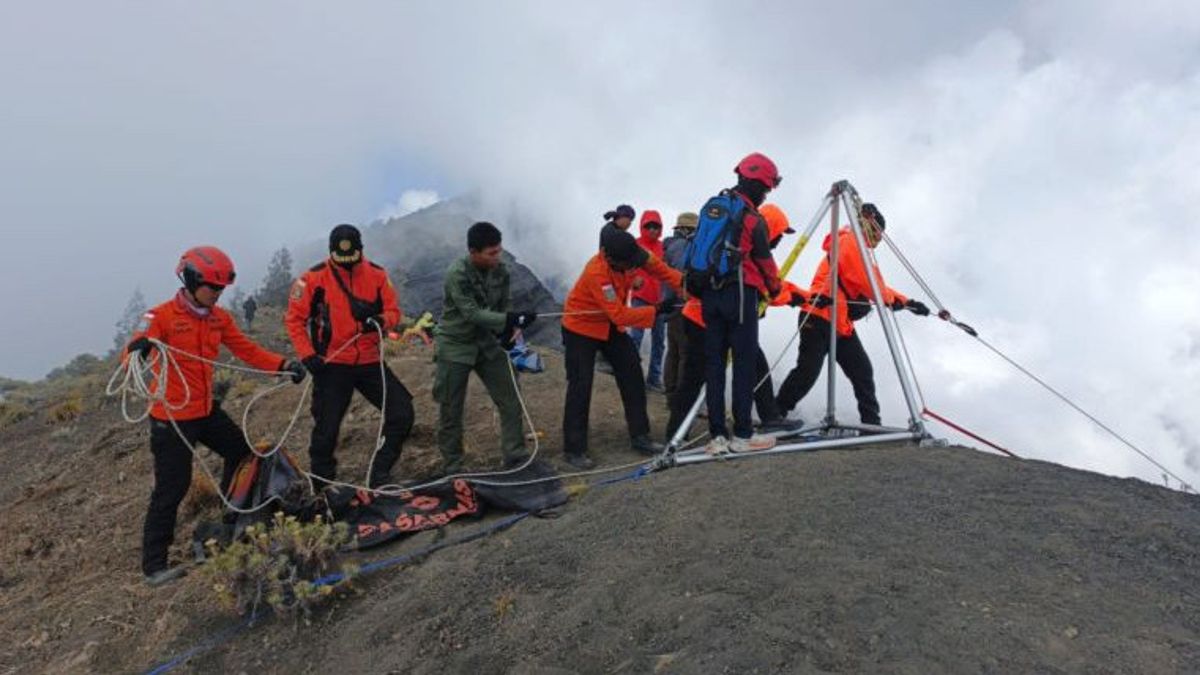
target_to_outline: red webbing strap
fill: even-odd
[[[922,410],[922,415],[930,417],[968,436],[973,439],[985,444],[1015,459],[1021,459],[1015,453],[984,438],[958,425],[926,408]]]

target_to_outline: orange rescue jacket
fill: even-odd
[[[611,325],[615,324],[619,328],[629,327],[648,328],[653,326],[656,309],[652,306],[634,308],[627,306],[626,300],[638,271],[616,272],[609,265],[602,251],[591,258],[566,298],[562,323],[564,328],[580,335],[599,340],[608,340]],[[672,286],[678,293],[682,294],[680,272],[671,268],[654,255],[650,255],[642,270],[655,278]]]
[[[846,338],[854,332],[853,322],[850,318],[848,301],[861,302],[871,300],[872,294],[863,258],[860,254],[855,236],[849,228],[843,228],[839,231],[838,302],[837,333]],[[818,294],[833,297],[829,289],[830,257],[832,237],[828,234],[822,244],[826,254],[822,259],[814,275],[810,289],[812,295]],[[873,271],[885,302],[889,306],[898,301],[902,303],[907,301],[907,297],[886,285],[878,268],[874,267]],[[812,315],[830,321],[830,307],[812,310]]]
[[[150,414],[154,419],[185,421],[208,416],[212,411],[213,365],[187,356],[192,353],[208,360],[216,360],[222,343],[239,359],[257,369],[276,371],[284,364],[285,358],[260,346],[242,333],[228,312],[221,307],[213,307],[206,316],[201,316],[193,309],[181,290],[176,297],[149,310],[144,314],[141,327],[131,340],[143,337],[154,338],[185,353],[171,352],[179,367],[179,373],[172,366],[167,369],[165,398],[171,409],[158,400],[151,407]],[[152,369],[156,376],[155,384],[163,382],[158,376],[164,366],[156,356]],[[181,371],[184,381],[178,379]]]
[[[347,290],[362,301],[375,304],[376,313],[384,316],[384,332],[400,322],[401,316],[396,293],[385,270],[364,258],[348,270],[327,260],[310,268],[293,284],[284,323],[297,355],[303,359],[319,353],[329,363],[353,365],[374,364],[380,361],[380,339],[375,329],[363,330],[361,323],[353,315]],[[360,332],[364,333],[350,345],[342,348]]]

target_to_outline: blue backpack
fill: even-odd
[[[742,258],[740,243],[745,205],[742,199],[727,190],[709,199],[701,210],[698,226],[688,245],[684,267],[685,281],[689,293],[698,296],[707,288],[720,289],[739,275]]]

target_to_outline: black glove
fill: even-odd
[[[832,304],[832,298],[822,294],[816,294],[811,297],[809,303],[815,308],[820,309],[828,307]]]
[[[373,333],[377,330],[376,326],[380,329],[385,329],[385,318],[381,315],[376,314],[368,317],[362,321],[362,328],[363,332]]]
[[[293,383],[300,383],[307,375],[307,371],[304,365],[299,361],[292,359],[288,359],[279,367],[279,372],[284,373],[290,373],[291,377]]]
[[[928,316],[930,313],[930,309],[923,303],[917,300],[909,299],[904,306],[912,312],[920,316]]]
[[[322,356],[313,354],[313,355],[302,359],[302,364],[306,370],[316,376],[326,368],[326,363]]]
[[[894,299],[889,306],[893,311],[899,311],[905,309],[905,302],[899,299]]]
[[[153,343],[145,336],[141,336],[130,342],[126,351],[130,354],[138,352],[141,357],[144,358],[148,357],[153,347]]]
[[[793,292],[791,295],[787,304],[792,307],[799,307],[806,304],[807,300],[799,293]]]
[[[511,350],[515,345],[515,335],[516,329],[513,327],[506,327],[501,333],[497,334],[497,338],[502,348],[506,351]]]
[[[656,316],[670,316],[679,309],[680,305],[675,299],[662,301],[655,306]]]
[[[539,315],[534,312],[508,312],[506,315],[506,321],[505,328],[506,332],[512,329],[524,329],[532,325]]]

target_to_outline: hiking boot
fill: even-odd
[[[730,449],[729,440],[722,436],[718,436],[710,440],[708,444],[705,447],[705,453],[710,456],[716,456],[728,453]]]
[[[661,382],[646,382],[646,390],[652,392],[656,393],[665,394],[665,390]]]
[[[730,452],[737,453],[744,453],[760,451],[771,449],[776,445],[776,438],[757,434],[753,434],[751,437],[747,438],[736,437],[730,442],[729,447]]]
[[[567,463],[573,467],[582,470],[589,470],[595,467],[595,463],[588,455],[581,453],[565,453],[564,458]]]
[[[147,584],[152,587],[158,587],[183,577],[187,575],[187,568],[180,566],[168,567],[152,573],[145,574],[144,579]]]
[[[763,433],[782,432],[788,432],[800,430],[803,426],[803,420],[797,419],[789,419],[784,416],[779,418],[763,421],[759,425],[759,431]]]
[[[651,456],[661,454],[665,448],[662,444],[653,441],[649,435],[644,434],[631,438],[631,449],[640,454],[647,456]]]

